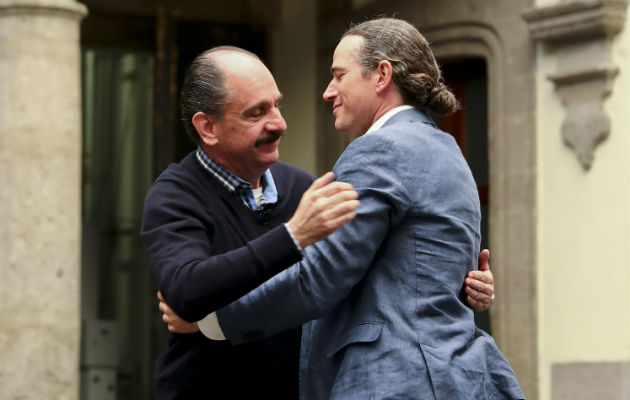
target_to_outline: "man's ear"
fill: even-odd
[[[215,130],[215,119],[212,117],[202,112],[198,112],[193,115],[192,119],[192,123],[199,135],[203,143],[207,145],[212,146],[216,144],[218,140]]]
[[[377,93],[381,93],[388,89],[392,82],[393,76],[393,68],[391,62],[387,60],[381,60],[374,71],[376,75],[376,89]]]

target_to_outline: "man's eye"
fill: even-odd
[[[250,114],[251,117],[256,118],[260,117],[264,114],[264,110],[259,108],[260,109],[257,109],[253,110]]]

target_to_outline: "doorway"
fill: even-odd
[[[440,124],[442,129],[454,136],[471,169],[478,188],[482,216],[481,227],[481,248],[488,248],[489,228],[488,222],[489,198],[488,152],[487,93],[487,70],[485,60],[480,58],[471,58],[466,59],[443,61],[442,70],[445,83],[452,91],[460,102],[462,107],[458,112],[442,118]],[[475,321],[480,328],[491,334],[489,311],[475,313]]]

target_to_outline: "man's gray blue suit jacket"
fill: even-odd
[[[351,183],[358,192],[361,203],[357,211],[357,217],[327,239],[306,248],[303,261],[282,272],[243,298],[218,311],[219,322],[227,338],[234,344],[256,339],[304,323],[300,361],[300,395],[302,399],[440,399],[524,399],[512,369],[489,335],[475,327],[472,310],[463,301],[462,290],[467,270],[476,265],[480,247],[480,207],[476,185],[469,168],[453,137],[439,130],[424,112],[412,109],[397,113],[380,129],[357,138],[347,148],[333,169],[337,180]]]

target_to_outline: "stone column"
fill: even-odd
[[[87,13],[86,7],[73,0],[0,0],[0,316],[0,399],[77,399],[79,394],[80,317],[81,116],[79,22]]]

